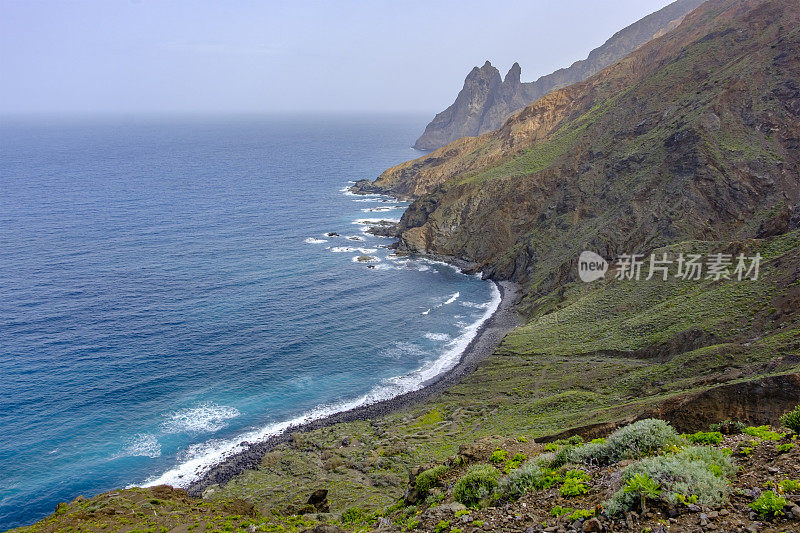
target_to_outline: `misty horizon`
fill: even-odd
[[[488,60],[504,74],[515,61],[522,66],[522,81],[530,81],[581,59],[622,28],[670,3],[666,0],[622,1],[607,6],[584,0],[573,0],[555,5],[538,2],[505,1],[490,8],[477,2],[424,4],[418,1],[404,4],[345,2],[334,5],[319,2],[277,3],[238,2],[234,5],[209,2],[75,2],[68,5],[49,1],[26,2],[6,0],[0,4],[0,115],[215,115],[303,113],[436,113],[451,103],[469,70]]]

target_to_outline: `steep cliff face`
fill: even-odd
[[[462,137],[479,135],[500,128],[510,115],[551,91],[583,80],[624,57],[646,42],[676,27],[684,15],[701,4],[704,0],[679,0],[618,32],[597,49],[591,51],[587,59],[578,61],[569,67],[558,70],[529,83],[520,83],[521,68],[516,62],[506,75],[505,79],[501,79],[499,71],[487,61],[481,68],[475,67],[466,78],[464,85],[455,102],[431,121],[423,134],[415,143],[415,148],[423,150],[433,150]]]
[[[551,93],[510,118],[500,130],[475,138],[461,139],[422,158],[389,169],[369,186],[416,199],[401,221],[401,250],[454,256],[477,263],[487,275],[523,282],[532,295],[545,293],[573,277],[574,262],[582,249],[593,249],[612,257],[620,253],[645,252],[658,246],[693,239],[740,239],[779,234],[797,226],[800,210],[800,26],[800,0],[709,0],[673,31],[649,43],[621,61],[585,81]]]

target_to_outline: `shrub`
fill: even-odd
[[[571,513],[575,510],[573,508],[563,507],[557,504],[550,512],[551,516],[555,517],[559,517]]]
[[[450,533],[462,533],[463,530],[461,528],[455,527],[450,530]]]
[[[503,494],[512,499],[516,499],[522,496],[530,490],[540,490],[549,488],[562,481],[561,476],[554,470],[545,466],[538,461],[532,461],[523,465],[509,474],[502,482],[500,490]]]
[[[800,405],[797,405],[793,410],[788,412],[783,415],[780,419],[781,424],[785,427],[792,430],[795,433],[800,433]]]
[[[578,509],[571,513],[568,518],[573,522],[580,519],[584,519],[592,517],[595,515],[595,510]]]
[[[719,449],[707,447],[691,447],[672,454],[645,458],[629,466],[623,471],[622,480],[626,484],[638,474],[644,474],[661,487],[660,498],[673,505],[697,497],[696,501],[703,505],[718,505],[726,501],[730,490],[729,478],[735,474],[736,467],[729,455]],[[604,505],[608,513],[614,515],[624,511],[633,510],[640,501],[635,493],[623,489],[616,492]]]
[[[526,454],[518,453],[513,456],[513,458],[506,461],[504,467],[504,472],[508,473],[516,469],[527,459]]]
[[[435,507],[445,499],[446,495],[445,493],[437,489],[429,494],[425,499],[424,502],[428,507]]]
[[[411,531],[418,528],[420,525],[420,520],[415,518],[410,518],[405,522],[405,527],[407,531]]]
[[[717,431],[705,432],[700,431],[693,434],[682,435],[693,444],[718,444],[722,442],[723,438],[722,433]]]
[[[547,443],[544,448],[544,450],[549,452],[552,451],[558,451],[560,447],[560,446],[554,443]]]
[[[480,520],[474,520],[472,523],[472,524],[475,528],[479,528],[483,526],[484,525],[484,521]]]
[[[454,487],[454,499],[463,504],[469,506],[477,505],[480,500],[492,493],[497,486],[500,475],[499,471],[490,465],[474,465],[469,468],[465,475],[458,480]]]
[[[560,487],[559,492],[563,497],[572,497],[582,495],[588,493],[588,488],[586,484],[580,480],[575,478],[566,478],[563,485]]]
[[[794,447],[794,443],[784,443],[786,444],[781,444],[776,446],[777,451],[782,454],[790,452]]]
[[[501,463],[506,460],[508,456],[507,450],[497,449],[491,455],[489,460],[494,463]]]
[[[778,483],[778,488],[779,492],[784,493],[796,493],[800,491],[800,481],[791,479],[784,479]]]
[[[646,512],[646,499],[658,499],[661,493],[660,484],[655,481],[646,473],[637,473],[627,481],[623,490],[626,493],[637,494],[640,499],[640,507],[642,512]]]
[[[765,426],[752,427],[748,427],[743,430],[743,433],[759,438],[763,440],[769,440],[776,441],[780,440],[785,437],[785,434],[776,432],[771,430],[770,426],[764,425]]]
[[[758,499],[750,504],[750,506],[757,514],[763,518],[768,518],[784,514],[782,510],[787,503],[786,499],[776,494],[772,491],[765,491]]]
[[[517,439],[518,442],[523,443],[527,443],[528,441],[528,439],[524,436],[518,436]]]
[[[449,467],[446,465],[440,465],[424,471],[415,477],[415,487],[418,492],[423,495],[436,485],[439,479],[442,476],[449,471]]]
[[[669,446],[680,442],[680,438],[676,431],[666,422],[656,419],[645,419],[619,429],[612,433],[604,442],[592,442],[579,447],[564,448],[557,455],[555,461],[564,461],[561,465],[573,462],[583,462],[589,464],[611,464],[621,460],[638,458],[660,452]]]
[[[443,520],[436,524],[434,528],[434,533],[441,533],[449,529],[450,527],[450,522],[445,520]]]
[[[357,507],[351,507],[343,512],[340,520],[344,523],[362,523],[367,522],[373,519],[373,515],[362,509]]]

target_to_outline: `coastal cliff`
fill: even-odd
[[[469,73],[454,103],[435,117],[415,143],[414,147],[421,150],[434,150],[462,137],[475,136],[500,128],[510,115],[555,89],[561,88],[583,80],[621,59],[648,41],[663,34],[677,26],[685,14],[699,6],[703,0],[679,0],[649,15],[616,33],[601,46],[591,51],[586,59],[575,62],[570,66],[541,77],[533,82],[524,83],[520,82],[521,70],[519,63],[514,64],[503,79],[499,71],[488,61],[480,68],[476,67]]]
[[[797,29],[800,16],[795,2],[738,2],[710,1],[689,15],[677,29],[645,45],[626,58],[585,81],[546,95],[510,118],[501,129],[481,136],[460,139],[430,154],[387,170],[373,182],[360,182],[354,186],[415,199],[399,223],[400,251],[441,255],[472,261],[487,276],[524,283],[539,295],[569,280],[579,251],[591,248],[608,257],[623,253],[644,253],[660,246],[691,239],[744,239],[783,233],[797,226],[800,198],[799,108],[800,102],[800,40]]]

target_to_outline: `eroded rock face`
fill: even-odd
[[[587,58],[529,83],[520,83],[521,67],[515,62],[503,80],[499,72],[488,60],[481,68],[475,67],[468,75],[462,88],[453,104],[435,117],[415,144],[415,148],[423,150],[434,150],[462,137],[473,136],[499,129],[510,115],[551,91],[583,80],[624,57],[646,42],[675,28],[686,14],[701,4],[703,0],[679,0],[617,32],[600,47],[591,51]]]

